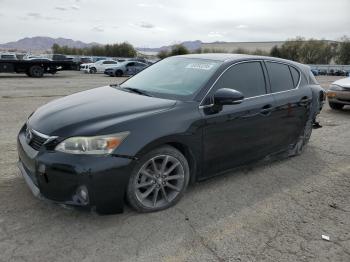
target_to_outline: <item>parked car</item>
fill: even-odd
[[[55,61],[73,61],[73,58],[69,57],[65,56],[67,55],[59,54],[53,54],[52,56],[52,60]]]
[[[276,58],[231,54],[194,54],[167,58],[147,68],[121,84],[92,89],[52,101],[33,112],[19,131],[18,140],[19,167],[25,180],[34,194],[44,199],[88,209],[92,208],[99,213],[109,213],[122,212],[125,198],[135,210],[142,212],[160,211],[176,204],[184,194],[189,183],[203,180],[233,168],[254,163],[269,156],[293,156],[301,153],[309,140],[316,115],[320,112],[325,98],[325,93],[312,74],[309,67],[295,62]]]
[[[344,70],[336,70],[334,74],[337,76],[346,76],[347,74],[348,73]]]
[[[346,105],[350,105],[350,79],[348,76],[347,78],[341,79],[336,81],[331,84],[329,89],[327,92],[328,101],[331,108],[336,110],[340,110]]]
[[[106,68],[108,68],[112,66],[118,65],[118,62],[113,60],[100,60],[94,63],[82,64],[80,68],[82,70],[88,73],[102,73],[104,72]]]
[[[325,69],[319,69],[318,71],[319,75],[327,75],[327,70]]]
[[[144,63],[140,62],[127,61],[125,62],[119,63],[118,65],[114,67],[108,68],[104,71],[104,74],[111,76],[115,76],[119,77],[125,75],[134,75],[138,73],[147,67],[148,67],[148,65]]]
[[[311,73],[312,72],[314,76],[318,76],[319,74],[319,70],[317,69],[311,69]]]

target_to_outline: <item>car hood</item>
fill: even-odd
[[[51,136],[97,135],[101,133],[105,129],[133,119],[156,113],[173,107],[177,101],[150,97],[124,91],[108,86],[106,86],[78,93],[62,98],[53,101],[37,109],[28,120],[29,127],[41,133]]]
[[[350,77],[346,77],[348,78],[345,78],[338,80],[334,82],[333,83],[333,84],[341,86],[346,88],[350,88]]]

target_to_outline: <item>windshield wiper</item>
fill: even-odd
[[[152,97],[153,96],[146,91],[140,89],[128,87],[122,87],[121,89],[127,90],[138,94]]]

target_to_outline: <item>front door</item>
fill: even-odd
[[[239,91],[244,95],[244,99],[240,104],[224,106],[220,112],[212,112],[211,108],[201,108],[204,120],[203,137],[203,176],[206,177],[214,175],[219,172],[245,164],[264,157],[271,152],[271,140],[273,139],[270,134],[273,128],[272,118],[272,114],[275,104],[273,97],[268,93],[267,83],[263,69],[262,62],[256,61],[254,62],[245,62],[234,65],[227,70],[219,79],[211,91],[208,96],[213,96],[216,90],[223,88],[231,88]]]

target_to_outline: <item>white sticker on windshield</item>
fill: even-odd
[[[214,65],[213,64],[201,63],[190,63],[192,64],[188,64],[186,67],[186,68],[191,69],[206,70],[211,70],[209,69],[213,68]]]

